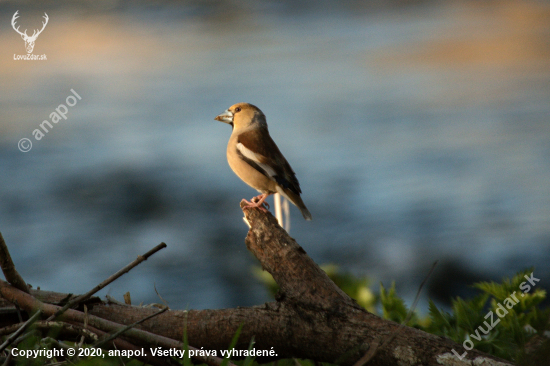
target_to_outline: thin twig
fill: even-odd
[[[57,313],[60,308],[54,305],[44,303],[36,298],[17,289],[0,279],[0,296],[11,302],[19,301],[20,305],[24,310],[29,311],[32,309],[42,309],[46,315],[52,315]],[[165,348],[183,349],[183,343],[179,341],[139,329],[134,328],[127,331],[125,337],[144,343],[149,344],[155,347],[159,346]],[[95,316],[89,315],[88,318],[89,328],[96,327],[101,330],[106,331],[115,331],[123,325]],[[205,363],[211,366],[221,366],[223,362],[227,366],[236,366],[231,362],[225,363],[224,359],[214,356],[201,356],[195,354],[194,359],[201,363]],[[67,321],[77,322],[81,325],[84,321],[84,313],[73,309],[68,309],[65,315]],[[189,346],[189,350],[197,351],[199,349]]]
[[[92,345],[92,348],[98,348],[103,346],[103,345],[116,338],[125,332],[143,322],[163,313],[169,309],[167,307],[163,309],[140,320],[122,328],[109,336],[105,339],[99,341]]]
[[[98,336],[88,329],[84,328],[80,325],[76,325],[65,322],[55,321],[56,322],[48,321],[43,321],[39,320],[34,322],[33,329],[36,329],[46,331],[56,330],[56,334],[60,333],[69,335],[74,336],[81,336],[90,342],[94,342],[98,340]],[[10,334],[19,329],[22,324],[13,324],[0,329],[0,336]]]
[[[149,257],[167,246],[164,242],[163,242],[150,250],[146,253],[142,255],[138,256],[138,258],[114,274],[85,294],[77,297],[69,301],[66,305],[53,315],[46,320],[52,320],[65,312],[66,310],[75,306],[81,302],[86,300],[105,287],[138,265],[142,262],[148,259]]]
[[[1,233],[0,234],[0,265],[7,281],[15,287],[29,294],[29,289],[26,283],[17,271],[13,262],[7,246]]]
[[[122,365],[124,366],[126,365],[123,359],[121,354],[119,354],[118,357],[119,360]],[[113,346],[115,350],[118,350],[116,346],[117,345],[113,343]]]
[[[163,296],[161,296],[156,288],[156,284],[154,284],[154,289],[157,295],[164,304],[165,307],[168,308],[169,308],[168,304],[166,300],[161,297]]]
[[[83,329],[87,329],[88,323],[88,309],[86,305],[85,304],[83,305],[84,309],[84,320]],[[78,348],[80,348],[83,346],[85,339],[85,338],[84,334],[83,334],[79,343],[78,344]]]
[[[16,309],[19,321],[21,324],[23,321],[23,320],[20,308],[17,303],[14,303],[15,309]]]
[[[124,303],[117,300],[108,294],[104,296],[107,300],[107,304],[113,304],[121,306],[125,306],[128,305]]]
[[[9,352],[7,357],[6,358],[6,359],[2,366],[7,366],[11,363],[13,356],[11,352]]]
[[[41,316],[42,312],[41,310],[38,310],[35,314],[26,321],[19,329],[9,336],[7,340],[1,345],[0,346],[0,354],[4,350],[20,335],[26,330],[28,326],[32,324],[35,321]]]
[[[369,349],[364,356],[355,363],[354,366],[362,366],[369,362],[376,354],[380,350],[389,344],[398,334],[403,327],[408,323],[412,316],[417,305],[422,289],[435,268],[438,262],[439,261],[435,261],[429,271],[427,275],[422,282],[419,287],[416,295],[412,305],[404,321],[400,324],[396,330],[385,339],[381,342],[377,340],[372,343]]]
[[[25,333],[16,339],[12,342],[12,345],[17,345],[22,342],[26,339],[32,336],[38,336],[39,334],[39,332],[37,330],[33,329]]]
[[[53,346],[55,347],[53,348],[59,348],[68,349],[72,347],[60,342],[57,340],[50,337],[47,337],[43,339],[40,342],[46,345]]]
[[[153,366],[173,366],[171,359],[164,359],[159,357],[155,357],[146,354],[142,356],[137,356],[134,358],[145,364]],[[139,349],[140,351],[140,348],[126,340],[119,338],[112,340],[114,346],[115,344],[117,349],[131,350],[135,351]],[[101,337],[106,337],[110,334],[101,330],[90,325],[88,325],[88,330]],[[69,322],[69,323],[80,327],[80,323],[76,322]],[[180,366],[182,365],[176,364],[174,364]]]
[[[127,292],[123,295],[124,301],[126,305],[131,305],[131,295],[129,291]]]

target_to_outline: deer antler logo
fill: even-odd
[[[11,23],[14,30],[19,33],[25,42],[25,47],[28,54],[32,53],[37,38],[45,28],[47,24],[49,19],[46,13],[44,17],[46,22],[42,22],[43,26],[41,30],[34,30],[33,35],[29,37],[26,33],[27,29],[23,32],[19,31],[19,25],[16,29],[16,19],[19,18],[17,10],[12,19]]]

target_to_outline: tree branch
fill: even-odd
[[[12,334],[6,340],[1,346],[0,344],[0,353],[14,341],[31,325],[39,318],[42,314],[40,310],[37,311],[37,312],[24,323]]]
[[[75,306],[81,302],[85,301],[92,297],[96,293],[126,273],[127,273],[142,262],[148,259],[149,257],[167,246],[164,242],[163,242],[158,245],[146,253],[142,255],[138,256],[138,258],[123,268],[112,275],[101,283],[85,294],[72,299],[54,314],[50,316],[47,320],[50,321],[56,318],[66,311],[66,310]]]
[[[273,350],[275,354],[270,357],[260,357],[261,361],[294,357],[351,366],[370,350],[376,348],[380,341],[395,336],[390,347],[380,347],[368,365],[381,365],[468,366],[474,363],[498,366],[507,366],[511,363],[472,349],[461,361],[452,352],[453,348],[459,353],[463,353],[463,347],[448,339],[405,326],[399,329],[399,324],[383,319],[368,312],[338,288],[286,231],[281,228],[273,216],[256,208],[243,208],[245,219],[250,228],[245,241],[247,247],[281,287],[275,301],[258,306],[234,309],[177,311],[169,310],[159,315],[153,320],[147,320],[126,332],[124,338],[138,345],[157,346],[181,348],[185,330],[190,344],[205,350],[224,350],[230,343],[237,330],[242,324],[242,331],[235,347],[239,350],[247,350],[252,339],[255,339],[254,350]],[[131,324],[157,312],[153,309],[116,304],[89,304],[89,325],[106,332],[114,331],[123,324]],[[47,315],[55,314],[60,307],[44,304],[0,280],[0,295],[11,302],[16,302],[27,311],[40,309]],[[85,315],[70,308],[59,319],[83,324]],[[207,360],[214,365],[219,360]]]
[[[352,365],[381,339],[388,337],[399,327],[398,323],[382,319],[366,311],[336,286],[296,242],[278,224],[274,217],[257,209],[244,209],[245,219],[251,227],[245,240],[247,247],[273,277],[280,287],[276,302],[245,308],[211,310],[169,311],[158,316],[156,322],[144,322],[139,328],[174,339],[183,339],[183,320],[187,318],[187,330],[189,342],[197,347],[220,350],[225,349],[240,325],[244,324],[236,348],[242,350],[247,349],[251,339],[255,337],[255,348],[262,350],[275,349],[277,359],[293,357],[348,365]],[[469,365],[470,360],[479,358],[503,366],[511,363],[472,349],[461,362],[452,352],[453,348],[460,353],[463,347],[446,338],[437,336],[404,326],[396,335],[391,347],[380,349],[368,365]],[[116,305],[95,305],[90,313],[107,320],[134,322],[147,314],[152,314],[155,310]]]
[[[34,311],[39,310],[46,315],[52,315],[57,313],[61,308],[57,306],[43,303],[3,281],[0,281],[0,295],[9,301],[13,303],[17,302],[21,308],[27,311]],[[175,339],[182,339],[183,337],[172,339],[142,330],[133,328],[126,331],[125,336],[135,341],[148,346],[181,349],[183,348],[183,343]],[[123,325],[92,315],[88,315],[88,324],[105,332],[115,332],[120,329]],[[83,324],[85,320],[85,316],[83,313],[73,309],[69,309],[59,316],[60,321],[71,321]],[[194,358],[200,362],[206,363],[213,366],[219,366],[223,360],[216,357],[209,357],[195,356]],[[197,350],[196,348],[189,346],[189,349]],[[229,366],[235,366],[230,363]]]
[[[13,262],[10,254],[1,232],[0,233],[0,265],[7,281],[15,287],[29,294],[29,289],[26,283],[17,271]]]

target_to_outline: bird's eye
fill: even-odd
[[[241,111],[241,107],[237,107],[236,109],[235,107],[235,113],[236,113]]]

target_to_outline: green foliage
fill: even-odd
[[[472,340],[476,349],[519,363],[525,362],[525,347],[535,334],[542,334],[550,329],[550,309],[540,310],[539,306],[546,296],[546,292],[535,283],[535,287],[528,281],[534,269],[528,269],[517,274],[510,279],[506,277],[501,283],[489,282],[482,282],[472,285],[483,293],[470,300],[464,300],[458,297],[452,301],[451,314],[440,310],[430,300],[429,313],[432,322],[425,330],[432,333],[448,337],[461,344],[467,339]]]
[[[475,349],[525,365],[535,364],[534,356],[526,357],[526,349],[533,341],[533,337],[538,336],[538,343],[550,344],[547,338],[540,335],[550,331],[550,309],[541,309],[540,304],[546,297],[546,293],[531,276],[533,269],[528,269],[517,274],[510,279],[505,277],[501,283],[491,282],[474,283],[473,287],[480,290],[480,294],[469,300],[458,297],[452,300],[450,312],[438,308],[433,301],[429,300],[429,315],[422,317],[414,312],[406,325],[449,338],[461,345],[467,338],[473,341]],[[348,273],[340,273],[337,266],[330,265],[322,267],[331,279],[346,293],[369,311],[396,322],[403,323],[407,317],[409,310],[402,298],[397,295],[395,282],[387,289],[380,285],[379,297],[375,295],[369,287],[370,281],[364,277],[356,277]],[[273,295],[279,289],[269,274],[259,269],[258,274]],[[550,352],[547,347],[540,347],[540,352]]]
[[[465,329],[472,330],[476,328],[478,324],[483,323],[486,312],[484,309],[488,298],[488,294],[481,294],[468,301],[466,301],[458,297],[452,300],[451,310],[451,314],[437,308],[433,301],[429,299],[429,311],[431,322],[425,330],[431,333],[447,337],[461,344],[464,340]]]
[[[350,273],[340,271],[337,265],[330,264],[321,266],[321,267],[333,282],[360,305],[369,311],[375,313],[378,300],[370,288],[370,282],[367,277],[357,277]],[[262,270],[260,267],[254,267],[254,274],[265,286],[270,294],[275,297],[279,288],[270,273]]]
[[[393,282],[389,290],[385,289],[381,283],[380,286],[380,299],[384,318],[400,323],[404,322],[407,316],[409,310],[407,308],[403,300],[396,295],[395,282]]]
[[[279,289],[279,287],[275,281],[270,273],[255,265],[252,269],[254,276],[264,285],[268,292],[272,297],[275,297]]]
[[[232,338],[232,339],[228,348],[228,350],[232,350],[234,348],[238,341],[238,339],[243,328],[244,324],[241,324]],[[221,364],[221,366],[227,366],[229,362],[230,358],[231,357],[225,356]]]
[[[93,357],[88,359],[82,360],[74,365],[81,366],[117,366],[121,365],[120,359],[116,357],[106,357],[105,359],[97,357]],[[141,364],[137,360],[133,360],[125,363],[126,366],[137,366]]]
[[[244,361],[243,360],[242,366],[249,366],[253,365],[255,358],[256,357],[248,356],[247,356]],[[254,336],[253,336],[250,342],[248,349],[248,351],[250,351],[254,348],[255,340]]]
[[[193,364],[189,356],[189,346],[187,329],[188,321],[187,316],[188,318],[188,313],[186,310],[185,315],[184,321],[183,338],[183,346],[184,354],[183,358],[181,362],[183,366],[192,366]]]
[[[447,337],[461,345],[467,338],[473,342],[476,349],[513,361],[520,365],[530,366],[544,364],[550,357],[550,340],[543,334],[550,331],[550,309],[542,309],[541,304],[546,297],[546,293],[532,276],[533,268],[519,273],[512,277],[503,279],[501,283],[489,282],[482,282],[472,285],[481,292],[474,298],[466,300],[459,297],[453,299],[449,312],[438,308],[433,301],[429,300],[429,315],[422,317],[414,312],[406,324],[437,335]],[[370,288],[370,281],[365,277],[357,277],[349,273],[340,272],[337,266],[329,265],[322,267],[329,277],[346,293],[369,311],[396,322],[403,323],[407,318],[409,311],[404,301],[397,294],[395,282],[387,290],[381,283],[378,297]],[[71,364],[79,366],[96,365],[102,366],[121,365],[121,358],[105,356],[105,358],[91,357],[72,360]],[[54,349],[55,345],[42,342],[39,337],[30,336],[18,345],[18,349]],[[317,363],[310,360],[289,359],[278,361],[267,365],[274,366],[329,366],[329,364]],[[257,275],[274,296],[279,289],[272,277],[266,271],[256,270]],[[16,365],[37,365],[50,364],[58,360],[39,358],[33,359],[16,359]],[[193,364],[188,355],[188,343],[185,319],[184,328],[183,347],[186,351],[183,359],[178,361],[184,366],[189,366]],[[254,356],[243,359],[230,361],[240,366],[257,366]],[[230,351],[237,342],[242,330],[242,324],[236,331],[228,347]],[[125,365],[132,366],[142,364],[135,360],[125,360]],[[251,339],[248,349],[254,349],[254,339]],[[226,366],[230,360],[226,356],[221,365]],[[59,364],[70,364],[65,361]]]
[[[370,288],[370,282],[367,277],[358,277],[346,272],[341,272],[337,265],[325,265],[320,267],[322,268],[333,282],[360,305],[371,312],[375,312],[375,309],[377,301],[376,297]]]
[[[396,291],[395,282],[392,282],[392,286],[387,291],[381,283],[380,286],[380,305],[382,309],[382,317],[386,319],[394,321],[398,323],[404,323],[408,316],[410,310],[406,305],[403,299],[398,296]],[[429,318],[420,318],[414,310],[405,324],[412,327],[422,329],[429,324]]]

